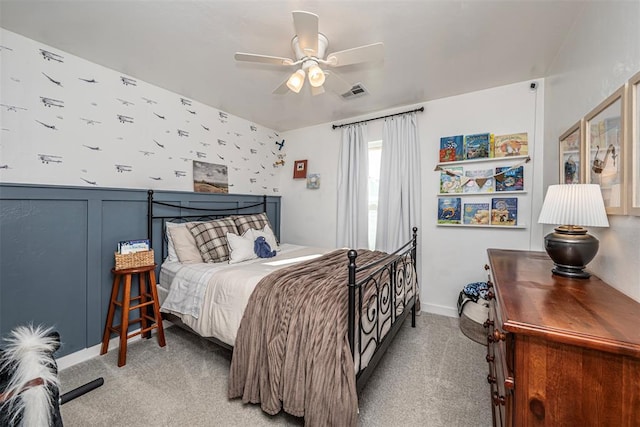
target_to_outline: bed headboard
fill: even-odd
[[[167,255],[166,222],[182,222],[211,220],[232,215],[237,215],[261,213],[266,213],[274,229],[277,238],[280,239],[280,196],[269,196],[199,193],[187,193],[177,201],[175,192],[167,193],[148,190],[147,211],[147,234],[151,246],[156,251],[156,262],[159,254],[160,263]]]

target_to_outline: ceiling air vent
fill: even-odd
[[[352,99],[360,97],[365,95],[369,93],[368,92],[362,83],[355,83],[350,90],[340,95],[345,99]]]

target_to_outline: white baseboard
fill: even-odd
[[[431,304],[427,304],[423,301],[421,301],[421,311],[445,316],[450,317],[459,317],[458,314],[457,308],[454,308],[446,306],[435,305]]]
[[[101,343],[100,343],[91,347],[80,350],[60,358],[56,359],[58,370],[60,371],[93,358],[100,355],[101,347]],[[109,342],[109,351],[111,351],[119,348],[119,337],[114,337]],[[135,342],[142,339],[142,335],[138,335],[128,340],[127,344]],[[171,322],[163,321],[163,328],[166,329],[173,325]],[[137,332],[141,329],[138,329],[129,333]],[[153,330],[151,335],[156,335]]]

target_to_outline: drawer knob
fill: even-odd
[[[486,356],[486,361],[489,363],[493,362],[495,360],[495,356],[488,354]]]
[[[492,396],[492,400],[494,405],[496,406],[501,405],[505,405],[506,401],[505,397],[500,395],[499,396],[497,392],[494,392]]]
[[[485,270],[490,270],[490,266],[487,264],[485,264],[484,267]]]
[[[506,339],[506,334],[503,332],[502,332],[497,329],[496,328],[493,332],[492,337],[493,335],[493,342],[505,341]]]
[[[536,418],[536,419],[540,420],[544,420],[545,416],[545,407],[543,402],[539,399],[534,397],[529,401],[530,410]]]
[[[486,295],[487,298],[485,299],[489,300],[493,300],[495,297],[495,295],[493,291],[489,290]]]
[[[487,377],[487,380],[489,384],[495,384],[496,382],[496,377],[491,375],[490,373]]]
[[[489,319],[488,319],[483,323],[483,327],[486,328],[490,327],[488,326],[492,326],[494,325],[494,321]]]

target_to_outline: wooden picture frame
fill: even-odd
[[[293,179],[302,179],[306,178],[307,174],[307,160],[296,160],[294,163]]]
[[[628,81],[628,116],[627,150],[628,154],[627,175],[627,186],[628,190],[627,197],[628,214],[636,216],[640,216],[640,71]]]
[[[625,86],[622,86],[602,102],[588,114],[584,117],[584,145],[583,164],[585,183],[594,183],[600,185],[607,213],[614,215],[626,215],[626,210],[625,163],[626,152],[625,141],[625,121],[626,99]]]
[[[572,184],[584,182],[584,171],[582,165],[583,130],[583,121],[581,120],[572,126],[559,137],[559,184]]]

